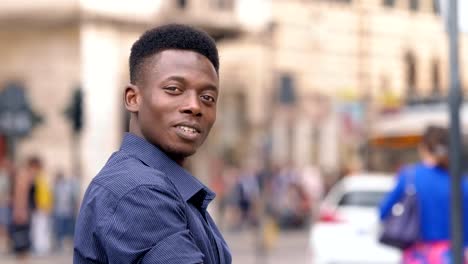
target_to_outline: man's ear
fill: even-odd
[[[132,84],[128,84],[125,88],[124,95],[124,100],[125,106],[128,111],[132,113],[137,113],[139,109],[139,107],[141,100],[141,95],[140,90],[138,86]]]

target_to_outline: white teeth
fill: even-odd
[[[178,126],[179,128],[186,132],[195,133],[197,133],[196,129],[190,127],[182,126]]]

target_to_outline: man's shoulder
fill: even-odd
[[[173,189],[172,186],[163,172],[148,166],[136,158],[129,155],[121,150],[113,154],[102,169],[96,176],[91,183],[91,185],[98,185],[103,188],[112,193],[116,198],[120,198],[130,191],[142,186],[151,186],[165,190],[169,190]]]

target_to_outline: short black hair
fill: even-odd
[[[214,39],[209,36],[206,32],[187,25],[177,24],[168,24],[162,26],[156,27],[145,32],[133,45],[131,49],[131,53],[129,59],[130,81],[133,85],[140,77],[139,75],[145,59],[159,52],[170,49],[188,50],[196,52],[206,57],[213,65],[217,73],[219,74],[219,62],[218,51]]]

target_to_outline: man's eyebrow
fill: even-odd
[[[203,87],[203,90],[210,90],[216,92],[218,92],[218,87],[214,85],[210,84],[206,85]]]
[[[184,83],[186,82],[186,79],[180,76],[170,76],[165,80],[170,81],[172,80]]]
[[[165,80],[168,81],[177,81],[185,84],[187,81],[184,77],[175,75],[174,76],[170,76]],[[211,90],[217,92],[218,92],[218,87],[214,84],[208,83],[204,85],[203,86],[203,90]]]

